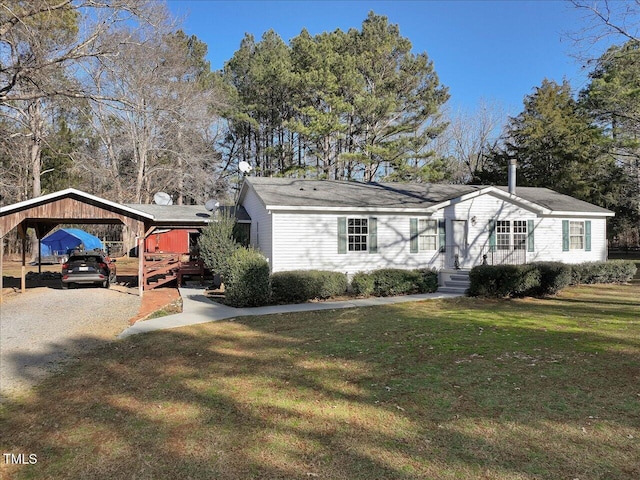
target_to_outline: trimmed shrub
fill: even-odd
[[[369,273],[361,272],[357,272],[353,277],[351,283],[351,287],[354,294],[361,296],[368,296],[373,294],[374,286],[374,280],[373,276]]]
[[[637,267],[633,261],[615,260],[606,262],[591,262],[570,265],[557,262],[541,262],[516,266],[512,265],[482,266],[474,267],[470,273],[471,285],[469,291],[470,296],[500,297],[529,295],[542,296],[555,294],[570,284],[623,283],[630,281],[636,273]]]
[[[355,274],[351,283],[353,292],[358,295],[363,295],[386,296],[419,293],[433,292],[437,290],[437,272],[425,269],[417,270],[389,269],[380,269],[368,273],[360,272]]]
[[[564,288],[570,285],[572,276],[571,273],[571,266],[560,262],[537,262],[532,264],[540,272],[540,284],[532,293],[537,296],[541,296],[554,295]]]
[[[439,286],[438,283],[438,274],[437,270],[427,268],[415,270],[422,275],[422,287],[420,293],[432,293],[437,291]]]
[[[517,297],[533,294],[540,286],[540,271],[533,265],[527,264],[525,265],[482,265],[473,268],[469,274],[470,282],[469,295],[474,296],[497,297]]]
[[[497,293],[498,289],[497,284],[497,272],[495,266],[487,265],[478,265],[480,266],[473,267],[469,273],[470,286],[468,290],[468,295],[475,297],[477,296],[482,297],[498,296]]]
[[[631,280],[635,274],[637,267],[633,261],[625,260],[613,260],[605,262],[589,262],[571,265],[571,283],[575,285],[580,284],[619,283],[625,283]]]
[[[272,300],[277,303],[301,303],[311,299],[324,299],[343,294],[346,292],[348,285],[347,278],[343,273],[327,271],[309,270],[311,271],[291,271],[274,273],[271,277]]]
[[[269,303],[271,290],[270,285],[269,267],[268,263],[262,254],[256,250],[242,247],[233,252],[229,258],[229,270],[228,277],[225,283],[225,303],[235,307],[263,306]]]
[[[635,261],[630,260],[612,260],[609,262],[614,264],[616,268],[616,281],[620,283],[626,283],[631,281],[635,276],[637,272],[638,268]]]

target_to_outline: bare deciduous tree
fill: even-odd
[[[571,0],[571,4],[583,15],[582,21],[584,26],[580,30],[568,33],[569,37],[575,44],[577,58],[587,65],[602,59],[602,52],[613,44],[621,44],[629,41],[640,42],[640,0],[611,1],[607,0]]]
[[[476,110],[468,112],[460,111],[450,118],[448,127],[436,148],[442,156],[449,159],[449,169],[452,176],[452,181],[456,183],[467,183],[473,179],[479,171],[483,169],[489,151],[495,145],[503,127],[506,121],[506,115],[502,107],[496,103],[482,100]]]

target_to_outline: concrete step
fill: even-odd
[[[470,286],[469,276],[469,272],[465,270],[457,270],[448,269],[440,271],[440,286],[437,292],[459,294],[464,295]]]
[[[456,294],[465,295],[467,291],[467,288],[462,288],[452,287],[442,286],[444,287],[439,287],[437,291],[439,293],[449,293]]]
[[[449,276],[449,279],[455,281],[469,282],[469,275],[457,274],[453,274]]]
[[[466,289],[470,287],[470,282],[456,281],[445,281],[443,286],[454,288],[461,288]]]

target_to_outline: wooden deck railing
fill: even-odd
[[[184,275],[198,275],[202,281],[207,270],[202,259],[194,260],[188,259],[188,254],[174,253],[158,253],[144,252],[143,265],[144,289],[147,290],[153,289],[176,280],[179,287],[180,286]]]

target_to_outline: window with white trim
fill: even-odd
[[[419,251],[435,251],[437,248],[437,227],[438,225],[437,220],[425,219],[419,219]]]
[[[527,221],[523,220],[513,221],[513,240],[514,250],[527,250]]]
[[[570,250],[581,250],[585,248],[585,223],[582,221],[569,221],[569,246]]]
[[[503,220],[496,222],[496,246],[498,250],[527,250],[527,220],[515,220],[513,221]]]
[[[498,250],[509,250],[511,243],[511,221],[496,221],[496,244]]]
[[[348,232],[347,239],[348,251],[367,251],[368,239],[369,232],[368,225],[368,218],[347,218]]]

